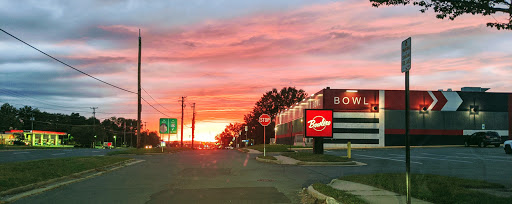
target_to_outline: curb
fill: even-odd
[[[109,165],[98,168],[92,169],[87,170],[58,178],[48,180],[15,188],[0,192],[0,203],[5,202],[11,202],[24,197],[33,195],[65,185],[77,182],[97,176],[101,175],[108,172],[116,170],[123,167],[132,165],[143,161],[145,160],[141,160],[130,159],[128,160],[119,162]],[[94,172],[94,171],[98,172],[85,177],[81,177],[82,175]],[[105,168],[109,168],[111,167],[115,167],[110,169],[104,170]],[[11,195],[8,199],[3,197]],[[67,179],[71,179],[72,180],[64,181]]]
[[[307,192],[312,196],[319,200],[324,201],[326,201],[327,204],[340,204],[340,202],[339,202],[333,198],[329,196],[323,194],[315,190],[311,184],[307,189]]]
[[[324,166],[328,165],[337,166],[362,166],[367,164],[359,162],[354,161],[340,162],[306,162],[300,161],[302,162],[297,163],[297,165],[311,166],[320,165]]]
[[[256,160],[262,162],[273,163],[278,164],[282,164],[282,162],[278,160],[263,159],[258,157],[256,157]]]

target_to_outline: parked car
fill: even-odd
[[[504,149],[506,154],[512,154],[512,140],[508,140],[504,142]]]
[[[488,131],[486,132],[476,132],[469,136],[465,138],[465,142],[464,143],[467,148],[471,145],[477,145],[480,147],[485,147],[488,145],[493,145],[498,148],[501,144],[501,139],[500,135],[496,132],[492,131]]]

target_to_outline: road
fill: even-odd
[[[512,165],[512,155],[508,155],[504,153],[503,147],[496,148],[492,147],[481,148],[475,147],[444,147],[440,148],[411,148],[411,173],[433,174],[459,177],[463,178],[484,180],[490,182],[502,184],[512,189],[512,178],[509,170]],[[394,148],[392,149],[358,149],[352,150],[352,154],[355,159],[362,162],[367,163],[369,168],[376,168],[386,172],[397,172],[404,171],[405,167],[405,149],[401,148]],[[347,150],[327,150],[326,154],[345,156]]]
[[[326,169],[331,169],[329,175],[316,167],[292,166],[262,163],[255,160],[255,155],[248,154],[233,150],[200,150],[196,151],[187,151],[174,154],[156,155],[142,155],[133,157],[146,161],[80,182],[72,184],[40,194],[18,200],[14,203],[231,203],[300,203],[298,194],[302,188],[316,182],[327,182],[345,172],[357,173],[363,167],[322,167]]]
[[[74,148],[72,149],[35,149],[13,150],[4,150],[0,151],[0,163],[15,162],[24,161],[45,159],[58,158],[68,157],[83,156],[98,156],[105,155],[109,151],[114,151],[116,150],[100,149],[90,149]]]
[[[80,182],[75,183],[40,194],[18,200],[14,203],[172,203],[299,203],[300,199],[298,195],[302,188],[306,187],[315,182],[327,183],[336,178],[347,175],[398,172],[404,172],[405,166],[402,149],[364,149],[353,151],[354,158],[369,165],[358,167],[322,166],[293,166],[262,163],[255,160],[256,155],[243,153],[235,150],[205,150],[187,151],[174,154],[154,155],[140,155],[134,157],[145,161],[140,163]],[[412,173],[430,173],[485,180],[503,184],[511,188],[511,178],[506,176],[506,169],[512,161],[512,157],[504,154],[502,148],[413,148],[412,153]],[[327,150],[327,154],[343,155],[347,152],[340,150]]]

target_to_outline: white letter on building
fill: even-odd
[[[362,97],[357,98],[359,97],[352,97],[354,105],[355,104],[357,104],[355,103],[360,104],[361,98]]]
[[[343,97],[342,101],[344,105],[345,104],[346,105],[347,104],[351,101],[350,100],[348,97]]]
[[[334,97],[334,104],[339,104],[340,102],[339,97]]]
[[[368,102],[367,104],[365,100],[366,100],[365,96],[363,99],[364,105],[368,105]]]

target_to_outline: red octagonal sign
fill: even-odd
[[[259,120],[258,120],[261,125],[264,126],[268,126],[271,122],[271,118],[270,116],[266,114],[262,114],[259,118]]]

